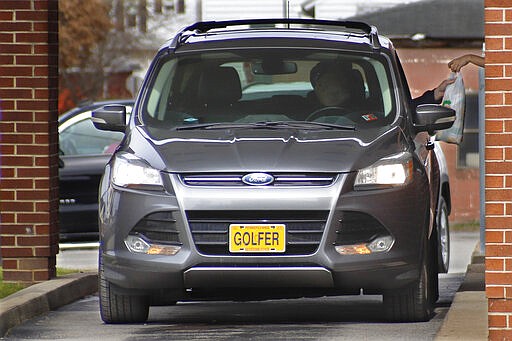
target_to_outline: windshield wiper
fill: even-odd
[[[342,125],[318,122],[300,121],[261,121],[263,122],[247,123],[210,123],[187,125],[173,128],[180,131],[184,130],[207,129],[224,129],[241,128],[239,129],[248,128],[263,128],[278,129],[285,128],[316,129],[320,128],[318,127],[342,130],[356,130],[355,125]]]
[[[184,130],[207,129],[230,129],[237,128],[241,129],[248,128],[278,128],[289,127],[286,122],[263,121],[265,122],[246,123],[242,123],[232,122],[233,123],[226,122],[212,123],[196,124],[180,126],[173,128],[176,130]]]
[[[242,128],[253,127],[254,123],[227,123],[223,122],[225,123],[213,123],[195,124],[180,126],[173,128],[176,130],[186,130],[205,129],[220,128],[218,129],[240,128]]]
[[[289,122],[269,122],[269,124],[276,125],[283,125],[291,127],[306,128],[315,128],[315,129],[319,127],[335,129],[344,130],[356,130],[356,129],[355,125],[342,125],[330,123],[317,122],[307,121],[291,121]]]

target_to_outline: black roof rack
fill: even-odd
[[[226,28],[230,26],[255,25],[264,25],[289,24],[299,24],[313,26],[330,26],[341,27],[360,30],[369,36],[372,45],[374,49],[378,49],[381,47],[379,42],[377,28],[374,26],[363,22],[353,21],[345,21],[323,20],[313,19],[291,18],[277,18],[273,19],[247,19],[223,21],[209,21],[197,22],[181,30],[178,34],[178,40],[179,44],[184,43],[181,37],[187,38],[183,36],[186,31],[195,31],[199,33],[205,33],[213,29]]]

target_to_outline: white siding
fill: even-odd
[[[301,5],[306,0],[202,0],[197,0],[201,2],[201,20],[225,20],[255,18],[276,18],[285,17],[285,8],[289,7],[289,17],[301,17],[305,16],[301,12]],[[419,0],[317,0],[315,8],[315,17],[318,19],[343,19],[357,14],[361,14],[373,11]]]
[[[316,0],[316,6],[315,15],[317,19],[333,19],[331,20],[341,19],[360,14],[376,11],[398,5],[418,1],[420,0]]]
[[[335,1],[325,0],[323,1],[318,1],[315,7],[315,17],[318,19],[330,19],[334,20],[355,15],[357,14],[357,1]]]
[[[285,16],[285,2],[282,0],[259,0],[255,1],[249,0],[241,0],[237,1],[231,0],[202,0],[202,20],[226,20],[237,19],[260,18],[281,18]],[[293,11],[296,13],[301,9],[296,7]],[[290,17],[296,17],[296,14],[290,13]],[[293,7],[291,3],[289,7]]]

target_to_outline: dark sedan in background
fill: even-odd
[[[59,173],[59,184],[60,200],[59,211],[60,237],[61,241],[98,241],[98,186],[106,164],[109,160],[113,152],[123,137],[122,132],[109,132],[95,129],[91,121],[91,111],[109,104],[121,104],[126,106],[130,112],[133,105],[133,100],[111,100],[98,102],[88,102],[65,113],[59,117],[59,142],[61,166]]]

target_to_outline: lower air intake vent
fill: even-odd
[[[173,212],[157,212],[148,215],[141,219],[131,232],[140,234],[153,243],[171,243],[173,244],[180,243],[179,233],[176,229],[176,220],[173,216]]]
[[[340,227],[336,232],[337,234],[336,245],[350,245],[368,242],[379,236],[385,236],[390,234],[385,227],[378,221],[370,215],[360,212],[344,211],[340,220]]]

